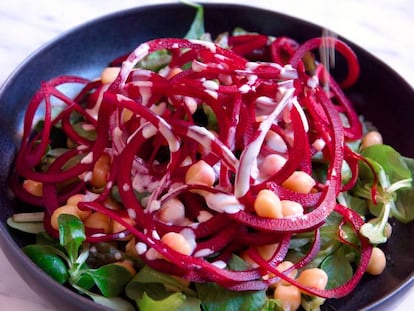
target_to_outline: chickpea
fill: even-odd
[[[69,205],[77,206],[79,202],[82,202],[84,198],[85,195],[80,193],[71,196],[67,199],[66,204]]]
[[[241,253],[240,256],[250,267],[255,268],[259,267],[259,266],[247,253],[247,251],[245,251]]]
[[[267,156],[266,156],[260,164],[259,167],[260,174],[265,178],[269,177],[273,175],[281,169],[286,162],[287,160],[283,156],[276,154],[271,154]]]
[[[276,268],[278,271],[283,272],[292,267],[293,265],[293,263],[289,261],[284,261],[279,264],[278,265]],[[297,275],[297,270],[295,269],[292,270],[288,272],[290,273],[287,274],[290,278],[295,279]],[[282,279],[282,280],[275,284],[289,285],[290,284],[286,281]]]
[[[326,286],[328,281],[328,276],[325,271],[319,268],[312,268],[304,270],[298,275],[297,281],[303,285],[311,288],[320,289],[325,289]]]
[[[384,270],[386,266],[386,258],[384,253],[381,249],[377,247],[373,247],[371,256],[367,267],[366,272],[372,275],[377,275],[381,274]]]
[[[283,310],[287,311],[291,311],[298,310],[301,304],[301,291],[296,287],[292,285],[279,284],[275,289],[274,294],[274,298],[278,300],[279,301],[281,305]]]
[[[185,207],[184,205],[179,199],[175,198],[171,198],[162,204],[161,208],[158,212],[157,215],[160,220],[166,223],[168,223],[176,225],[180,224],[184,219],[185,217]]]
[[[191,255],[193,251],[193,250],[190,244],[185,238],[182,234],[174,232],[169,232],[162,236],[161,241],[167,245],[171,248],[180,253],[186,255]]]
[[[377,131],[369,131],[369,132],[365,134],[363,138],[362,137],[361,146],[362,148],[366,148],[370,146],[383,143],[382,135]]]
[[[23,181],[23,187],[26,191],[34,196],[39,197],[41,197],[43,194],[43,183],[28,179],[27,179]]]
[[[128,109],[124,108],[121,113],[121,117],[122,123],[126,123],[128,121],[133,117],[134,113],[134,112]]]
[[[95,187],[97,188],[101,188],[105,186],[106,184],[110,169],[110,159],[109,155],[104,154],[97,160],[94,166],[90,183]]]
[[[112,233],[118,233],[126,230],[127,229],[124,225],[119,222],[116,221],[112,221]],[[135,224],[134,220],[128,217],[122,217],[123,220],[132,226]]]
[[[310,192],[315,185],[316,183],[314,179],[310,175],[305,172],[301,171],[296,171],[291,174],[282,184],[282,186],[288,189],[299,193],[303,193],[305,194]]]
[[[287,150],[287,146],[285,142],[281,136],[275,132],[273,131],[269,131],[266,135],[265,141],[266,141],[267,146],[275,151],[280,152],[286,152]]]
[[[191,165],[187,171],[185,177],[185,183],[188,184],[199,184],[208,186],[212,186],[214,184],[216,177],[215,178],[215,173],[212,167],[204,161],[202,160],[201,160]]]
[[[114,210],[119,210],[121,207],[120,203],[110,196],[109,196],[105,199],[104,204],[104,206],[109,209]]]
[[[137,242],[135,238],[136,237],[132,237],[127,243],[125,246],[125,255],[129,257],[139,257],[139,255],[136,246]]]
[[[261,217],[274,218],[281,218],[283,217],[280,199],[273,191],[267,189],[263,189],[258,193],[257,197],[254,202],[254,208],[257,215]]]
[[[104,233],[108,234],[109,233],[111,232],[111,219],[107,215],[97,212],[95,212],[85,219],[84,224],[86,227],[96,229],[102,229]]]
[[[274,244],[270,244],[262,245],[257,247],[257,250],[259,254],[263,259],[267,260],[271,259],[273,255],[279,246],[279,244],[277,243],[272,243]]]
[[[178,67],[174,67],[170,69],[166,77],[168,79],[170,79],[181,72],[182,72],[182,69]]]
[[[62,205],[64,206],[59,207],[52,213],[51,220],[51,225],[54,229],[58,230],[59,229],[58,222],[58,217],[62,214],[67,214],[75,216],[82,220],[86,219],[90,214],[92,212],[88,211],[80,210],[77,206],[71,205]]]
[[[303,215],[304,210],[302,205],[299,203],[294,201],[288,200],[281,200],[281,204],[282,212],[284,217],[297,216]]]
[[[120,72],[120,68],[118,67],[107,67],[102,71],[101,76],[101,80],[103,84],[105,84],[112,83],[116,78]]]

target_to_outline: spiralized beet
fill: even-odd
[[[358,232],[364,222],[358,214],[337,203],[338,194],[354,186],[358,169],[358,157],[345,143],[362,138],[362,126],[357,114],[333,77],[328,76],[329,92],[319,82],[318,72],[328,73],[316,60],[317,71],[312,75],[306,70],[303,58],[324,42],[337,49],[348,61],[350,71],[341,85],[347,87],[356,81],[359,69],[355,55],[345,43],[333,38],[316,38],[302,44],[285,37],[272,41],[265,35],[248,34],[228,38],[229,49],[204,41],[172,38],[156,39],[141,44],[131,53],[114,61],[113,65],[121,64],[119,73],[113,82],[108,84],[70,76],[64,76],[45,82],[29,104],[25,119],[22,143],[17,155],[13,185],[16,194],[28,203],[45,207],[48,221],[56,208],[63,204],[72,193],[86,193],[84,200],[77,205],[81,209],[102,213],[124,227],[124,231],[108,233],[90,231],[87,238],[90,243],[115,240],[131,236],[142,246],[139,256],[148,265],[163,272],[180,276],[195,282],[213,282],[233,290],[263,290],[283,279],[311,294],[326,298],[341,298],[355,287],[365,271],[372,247]],[[331,213],[340,213],[344,223],[350,224],[359,240],[355,247],[360,249],[360,258],[352,280],[336,288],[321,290],[306,287],[275,268],[286,258],[292,235],[309,231],[313,236],[311,246],[303,257],[295,263],[292,269],[300,269],[310,263],[320,250],[320,230]],[[279,218],[260,217],[255,211],[254,203],[261,190],[269,189],[282,199],[300,203],[304,210],[303,214]],[[294,172],[299,171],[312,175],[313,156],[320,152],[327,167],[326,179],[316,179],[311,191],[303,193],[288,188],[283,185]],[[55,126],[70,140],[71,148],[67,148],[42,170],[38,169],[52,142],[51,133]],[[191,165],[202,160],[213,169],[216,177],[212,185],[185,182],[185,177]],[[173,224],[160,220],[159,209],[171,198],[177,198],[185,205],[185,221]],[[109,155],[111,166],[104,189],[93,189],[90,184],[90,176],[97,161],[104,154]],[[166,50],[172,56],[169,65],[158,72],[140,68],[139,63],[150,54]],[[170,232],[182,233],[194,246],[191,254],[183,254],[164,243],[161,237]],[[227,263],[232,254],[241,255],[244,251],[257,265],[240,272],[221,268],[220,263]],[[269,155],[280,155],[286,160],[280,169],[265,176],[257,166]],[[43,183],[43,198],[33,197],[21,187],[20,179],[29,179]],[[80,84],[83,89],[77,97],[69,98],[58,88],[66,84]],[[255,247],[273,243],[279,243],[270,259],[261,258]],[[81,135],[74,125],[74,117],[97,133],[93,139]],[[341,170],[344,160],[348,163],[354,176],[343,186],[341,179]],[[118,191],[120,209],[108,208],[104,202],[113,195],[114,188]],[[44,112],[42,129],[33,130],[39,110]],[[63,108],[55,117],[51,112],[56,100]],[[280,140],[276,147],[272,145],[271,136]],[[346,118],[349,125],[344,125],[341,118]],[[260,57],[258,61],[247,60]]]

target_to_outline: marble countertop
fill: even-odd
[[[321,0],[270,1],[266,0],[228,0],[226,1],[203,1],[207,2],[221,2],[245,4],[271,9],[314,22],[331,29],[369,51],[387,64],[414,86],[414,41],[411,34],[414,26],[414,0],[341,0],[337,1]],[[0,3],[0,86],[16,67],[27,57],[37,49],[63,32],[92,19],[115,11],[147,4],[171,2],[173,1],[129,0],[103,0],[99,1],[87,0],[56,1],[44,0],[14,0]],[[15,271],[0,249],[0,305],[7,310],[43,311],[56,309],[32,290]],[[379,310],[411,310],[410,302],[414,301],[414,287],[411,286],[401,292],[393,299],[379,308]]]

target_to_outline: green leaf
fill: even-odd
[[[182,305],[178,307],[176,311],[200,311],[201,309],[201,302],[198,298],[189,296],[186,296],[186,300],[185,301]]]
[[[96,269],[92,269],[86,270],[86,274],[88,274],[94,281],[97,286],[101,292],[105,297],[110,297],[119,296],[124,290],[127,283],[131,280],[132,276],[129,270],[122,266],[118,264],[109,264]]]
[[[352,195],[348,192],[343,192],[339,194],[338,199],[339,203],[350,208],[362,216],[365,216],[369,214],[369,211],[368,204],[366,200]]]
[[[352,267],[350,263],[345,255],[344,248],[340,246],[337,250],[323,260],[320,267],[322,269],[327,273],[328,277],[328,281],[327,288],[334,288],[339,286],[345,283],[351,279],[353,275],[353,271]]]
[[[316,311],[320,310],[321,305],[323,305],[324,304],[326,299],[321,297],[314,296],[302,295],[302,299],[301,304],[302,308],[306,311]]]
[[[156,295],[161,295],[159,296],[155,296],[151,295],[152,298],[164,298],[169,292],[174,291],[182,292],[188,295],[193,296],[197,296],[196,292],[189,288],[187,283],[182,282],[178,279],[173,277],[170,275],[159,272],[153,269],[148,266],[144,266],[135,276],[128,284],[126,288],[126,293],[128,297],[132,299],[136,299],[142,295],[144,291],[148,292],[148,293],[152,292]],[[152,288],[156,290],[150,291],[149,289]]]
[[[202,303],[203,310],[208,311],[250,311],[261,310],[267,299],[265,291],[243,291],[241,292],[228,290],[213,283],[197,283],[196,288]]]
[[[366,158],[368,158],[376,162],[381,166],[391,183],[393,183],[405,179],[411,179],[411,172],[408,167],[406,163],[398,152],[390,146],[381,144],[373,145],[366,148],[361,151],[361,155]]]
[[[196,14],[194,19],[187,33],[184,37],[184,38],[189,39],[199,39],[205,34],[204,21],[204,10],[203,6],[189,1],[185,1],[183,2],[197,9]]]
[[[393,212],[393,216],[397,217],[397,220],[403,223],[407,223],[414,220],[414,187],[407,189],[401,189],[397,192],[397,196],[395,204],[395,209]],[[405,157],[402,158],[410,170],[413,177],[414,174],[414,159]]]
[[[60,251],[48,245],[38,245],[34,244],[23,247],[23,252],[40,268],[59,283],[64,284],[67,280],[69,275],[68,273],[68,269],[64,261],[59,256]]]
[[[28,233],[35,234],[42,232],[45,230],[43,224],[43,222],[18,222],[14,221],[13,217],[8,217],[7,222],[8,226],[17,230]]]
[[[211,107],[207,105],[203,104],[202,107],[202,109],[205,114],[207,118],[207,127],[210,131],[211,130],[218,132],[219,130],[218,122],[217,119],[216,115]]]
[[[162,68],[168,65],[171,61],[171,56],[168,51],[163,49],[164,50],[159,50],[152,53],[148,55],[137,64],[137,67],[157,72]]]
[[[140,311],[151,311],[155,310],[172,311],[177,311],[180,306],[184,304],[186,297],[185,295],[179,292],[177,292],[170,295],[166,298],[161,300],[155,300],[150,297],[145,292],[142,297],[136,301]]]
[[[89,274],[85,273],[80,273],[80,274],[77,278],[72,280],[71,284],[73,284],[77,286],[86,290],[88,290],[92,288],[95,284],[95,282],[94,280]]]
[[[412,167],[410,160],[409,162],[391,147],[386,145],[374,145],[363,150],[361,154],[365,157],[366,161],[370,164],[371,168],[364,162],[360,161],[359,180],[357,186],[353,189],[353,193],[357,196],[371,201],[371,197],[370,188],[373,182],[373,173],[371,167],[377,176],[379,185],[376,196],[377,204],[373,202],[368,202],[370,212],[377,217],[368,223],[364,224],[361,228],[360,232],[369,239],[372,244],[386,243],[387,239],[386,226],[388,222],[388,218],[394,217],[403,222],[408,222],[411,218],[413,214],[411,204],[407,201],[412,199],[410,192],[403,192],[407,189],[412,189]]]
[[[388,218],[388,214],[391,208],[385,207],[382,211],[383,213],[377,218],[373,219],[369,222],[366,223],[361,227],[360,232],[361,234],[369,239],[370,243],[375,244],[385,243],[388,239],[386,230],[386,226]]]
[[[77,217],[72,215],[63,214],[58,216],[59,234],[59,240],[60,244],[64,247],[69,257],[70,262],[73,264],[78,256],[80,246],[86,239],[83,222]]]
[[[63,252],[63,249],[56,239],[55,239],[46,232],[41,232],[36,235],[36,244],[53,246],[53,247],[61,249]]]
[[[229,268],[229,269],[237,271],[242,271],[250,269],[251,267],[249,264],[240,257],[234,254],[232,254],[227,264]]]
[[[395,203],[396,208],[393,211],[393,216],[399,221],[403,223],[408,223],[414,220],[414,188],[410,188],[412,189],[402,189],[398,192],[397,197],[397,199]]]
[[[89,129],[86,127],[84,122],[77,122],[73,124],[72,125],[72,126],[76,133],[82,137],[86,139],[91,141],[95,141],[96,139],[97,133],[96,129]]]
[[[95,302],[106,307],[113,309],[117,311],[136,311],[136,310],[133,305],[126,300],[122,298],[118,297],[105,297],[83,289],[77,288],[79,291],[87,295]]]
[[[274,299],[267,299],[266,303],[264,305],[260,310],[261,311],[284,311],[284,310],[279,301],[280,300]]]

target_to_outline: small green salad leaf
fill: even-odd
[[[97,286],[101,292],[105,297],[112,297],[121,295],[123,291],[125,286],[132,277],[131,273],[126,269],[122,266],[117,264],[109,264],[93,270],[89,268],[86,272],[94,281]]]
[[[210,311],[258,311],[263,309],[267,299],[266,293],[264,290],[258,291],[245,291],[241,292],[228,290],[214,283],[200,283],[195,286],[202,302],[203,310]],[[249,269],[248,264],[239,257],[233,254],[228,263],[228,267],[233,270],[240,271]]]
[[[187,33],[184,37],[184,38],[189,39],[200,39],[205,34],[204,21],[204,9],[202,5],[190,2],[191,1],[185,1],[185,3],[196,8],[196,14],[194,19]]]
[[[127,285],[125,291],[128,297],[136,302],[140,311],[164,310],[185,311],[200,311],[200,301],[197,297],[197,293],[192,289],[189,288],[187,283],[182,281],[178,278],[173,277],[170,275],[159,272],[153,269],[148,266],[144,266]]]
[[[175,311],[186,301],[186,296],[179,292],[174,293],[165,298],[161,300],[155,300],[148,296],[146,292],[144,292],[143,296],[139,299],[137,303],[140,310],[144,311],[149,310],[147,311],[156,310]]]
[[[69,276],[68,269],[64,261],[59,255],[59,251],[53,247],[48,245],[40,245],[34,244],[23,247],[23,252],[40,268],[59,283],[63,284],[67,281]]]
[[[119,296],[124,290],[126,285],[132,277],[128,269],[120,265],[114,263],[105,265],[97,269],[89,268],[86,262],[89,255],[88,243],[84,243],[86,239],[84,226],[81,220],[74,215],[63,214],[58,217],[59,235],[59,244],[55,244],[44,234],[38,234],[37,244],[28,245],[23,248],[24,253],[33,260],[40,268],[57,281],[62,284],[67,282],[80,292],[88,296],[98,303],[115,309],[128,311],[134,309],[130,303],[123,299],[115,296]],[[100,291],[102,295],[97,294],[89,291],[95,285]]]
[[[80,247],[86,238],[83,222],[79,218],[72,215],[63,214],[58,217],[59,231],[59,239],[60,243],[66,250],[69,256],[69,259],[71,263],[75,262],[78,256],[78,252]]]
[[[361,233],[367,237],[373,244],[385,243],[387,240],[387,226],[389,218],[394,217],[403,222],[408,222],[414,213],[413,210],[414,206],[408,200],[413,196],[411,187],[412,183],[412,169],[406,164],[408,163],[398,152],[388,145],[373,145],[362,150],[361,155],[364,159],[359,162],[359,181],[353,192],[355,196],[368,200],[368,205],[371,213],[377,217],[362,225]],[[372,188],[377,181],[377,186],[375,198],[376,202],[372,202]]]

